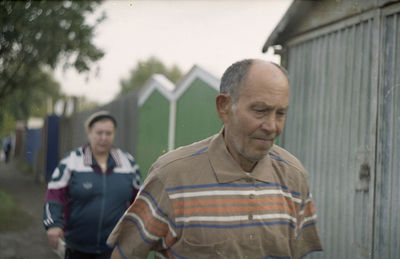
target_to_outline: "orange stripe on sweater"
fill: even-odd
[[[145,203],[140,201],[141,200],[137,200],[134,207],[132,208],[131,212],[133,212],[140,216],[143,221],[145,225],[146,229],[148,229],[159,236],[165,236],[165,235],[168,231],[168,226],[159,222],[159,221],[152,216],[149,209]]]
[[[213,199],[191,200],[182,200],[173,202],[172,204],[174,208],[179,208],[183,207],[207,205],[216,205],[237,204],[249,204],[272,203],[285,203],[292,207],[300,207],[292,201],[287,198],[281,197],[253,199],[250,199],[246,197],[247,198],[237,199]]]
[[[140,200],[137,200],[135,207],[140,208],[145,212],[146,220],[151,220],[151,224],[155,226],[160,228],[165,231],[168,231],[168,225],[164,223],[161,222],[151,214],[151,212],[146,203]]]
[[[147,230],[160,237],[163,237],[166,233],[167,232],[156,228],[152,225],[154,222],[153,220],[148,218],[145,216],[143,216],[142,212],[145,212],[139,208],[134,208],[133,212],[139,216],[141,217],[144,222],[144,226]]]
[[[165,242],[167,246],[167,247],[171,247],[176,241],[177,239],[172,236],[170,231],[169,233],[168,231],[166,238],[165,237]]]
[[[177,258],[168,250],[167,251],[168,258],[173,259]]]
[[[305,217],[315,214],[315,209],[313,201],[310,201],[309,204],[308,202],[304,208],[304,215],[303,213],[304,217]]]
[[[295,209],[291,208],[286,205],[271,205],[267,206],[247,207],[205,207],[191,208],[187,208],[175,209],[174,211],[175,215],[180,215],[184,214],[184,215],[208,213],[217,212],[229,213],[232,212],[251,212],[249,211],[257,212],[265,210],[272,211],[287,211],[293,214],[295,214]]]

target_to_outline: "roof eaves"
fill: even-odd
[[[317,1],[321,0],[295,0],[290,6],[286,12],[283,17],[273,31],[267,39],[262,49],[263,53],[267,52],[269,47],[276,45],[281,45],[284,41],[285,37],[291,29],[291,27],[295,25],[297,21],[304,17],[305,12]]]

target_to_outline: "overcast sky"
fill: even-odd
[[[144,60],[151,56],[156,56],[166,65],[177,64],[185,74],[195,63],[219,78],[225,69],[232,63],[243,58],[260,58],[278,62],[279,58],[273,55],[272,49],[265,53],[261,52],[262,47],[267,38],[283,16],[292,1],[288,0],[216,0],[212,1],[202,0],[161,0],[157,1],[141,0],[106,1],[100,9],[106,11],[107,19],[99,25],[94,43],[105,51],[105,57],[97,64],[99,71],[97,77],[94,71],[90,73],[88,82],[85,75],[80,75],[71,70],[64,73],[60,69],[55,72],[56,79],[61,83],[63,91],[70,95],[84,95],[89,99],[103,104],[112,100],[119,91],[119,83],[121,78],[126,78],[139,60]]]

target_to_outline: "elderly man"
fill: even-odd
[[[156,258],[300,258],[312,251],[322,250],[315,222],[316,216],[307,181],[307,173],[298,160],[284,149],[273,144],[283,129],[289,102],[289,84],[287,76],[282,68],[275,64],[258,60],[243,60],[232,65],[226,70],[221,80],[220,93],[216,98],[217,112],[224,125],[220,133],[204,140],[178,149],[160,157],[151,168],[148,177],[137,198],[114,229],[108,240],[108,244],[115,248],[112,258],[146,258],[149,251],[154,250]]]

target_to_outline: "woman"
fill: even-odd
[[[107,112],[101,111],[90,116],[85,123],[86,132],[89,139],[89,143],[70,152],[66,157],[62,159],[53,173],[47,189],[44,212],[44,224],[47,231],[47,236],[52,248],[57,249],[59,241],[65,238],[66,246],[65,259],[71,259],[89,258],[98,259],[110,258],[111,250],[106,244],[106,239],[121,216],[133,201],[138,191],[141,182],[138,168],[131,155],[113,146],[115,131],[117,124],[115,118]]]

